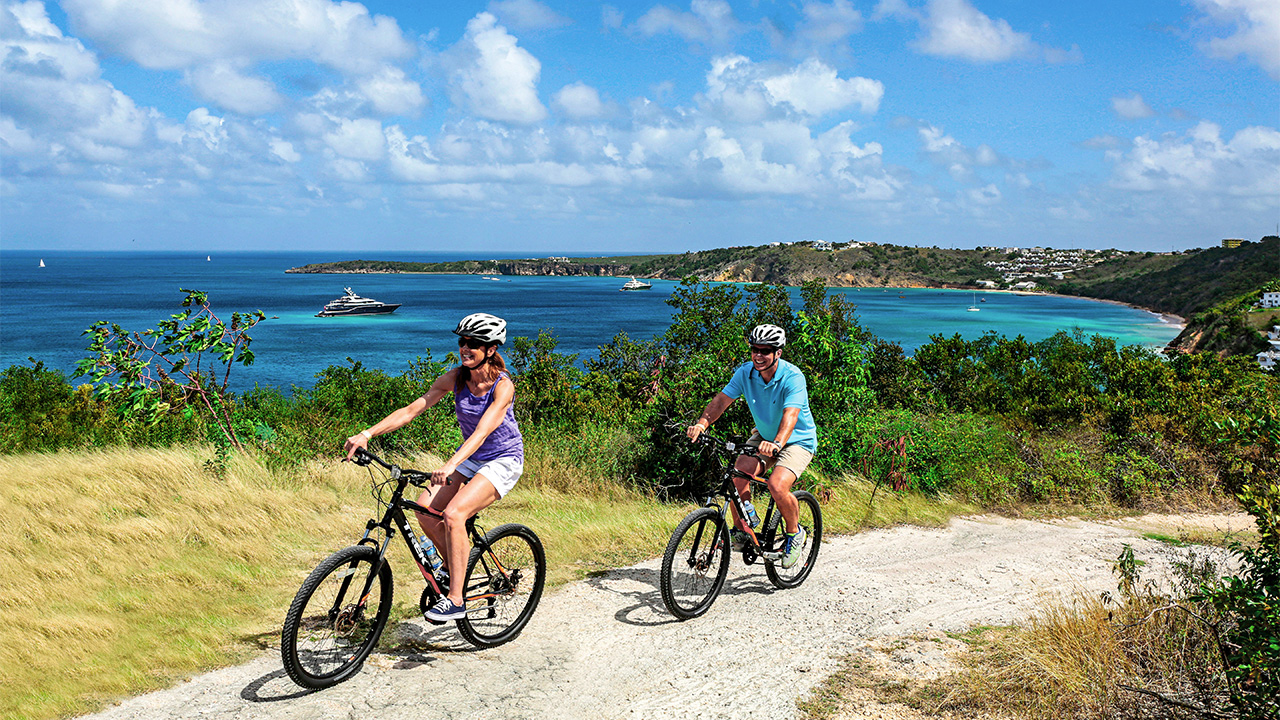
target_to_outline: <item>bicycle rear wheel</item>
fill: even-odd
[[[717,511],[711,508],[701,508],[692,512],[681,521],[673,533],[664,554],[660,578],[661,597],[668,611],[681,620],[695,618],[707,612],[723,587],[729,567],[730,547],[727,528],[723,519]]]
[[[497,646],[513,640],[523,629],[538,605],[544,587],[546,568],[544,548],[532,529],[518,524],[506,524],[492,530],[485,535],[486,547],[473,547],[469,560],[464,594],[468,611],[466,616],[457,622],[458,630],[467,641],[478,647],[485,648]]]
[[[822,536],[822,521],[820,507],[817,500],[811,493],[802,490],[793,492],[799,504],[799,526],[805,530],[806,536],[800,562],[790,568],[783,568],[780,562],[766,560],[765,565],[766,575],[775,587],[783,589],[798,587],[808,576],[812,570],[819,552]],[[774,550],[779,551],[783,548],[785,541],[781,526],[775,534]]]
[[[281,634],[281,654],[284,667],[293,681],[303,687],[316,689],[332,686],[355,675],[377,643],[389,617],[393,595],[392,571],[387,563],[379,563],[378,551],[368,546],[353,546],[342,549],[325,559],[305,580],[288,610]]]

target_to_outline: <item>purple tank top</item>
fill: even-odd
[[[469,458],[479,462],[487,462],[500,457],[517,457],[523,461],[523,440],[513,413],[513,408],[510,404],[506,410],[501,422],[488,436],[479,448]],[[484,413],[492,402],[494,390],[500,380],[509,377],[503,372],[486,393],[480,397],[472,394],[465,383],[455,391],[455,411],[464,440],[472,435]]]

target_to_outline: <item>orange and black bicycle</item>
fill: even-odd
[[[386,553],[394,535],[401,534],[426,583],[418,604],[424,614],[447,591],[449,579],[443,569],[434,569],[425,543],[421,542],[405,511],[427,512],[425,507],[403,497],[408,485],[423,487],[430,483],[430,474],[389,464],[361,449],[353,462],[369,469],[373,496],[383,512],[381,520],[369,520],[363,537],[355,544],[328,556],[305,580],[288,610],[281,634],[282,662],[291,679],[303,688],[326,688],[354,676],[377,644],[390,616],[394,584]],[[465,579],[466,616],[456,622],[461,636],[478,647],[493,647],[510,641],[519,635],[537,607],[545,582],[546,566],[544,549],[537,535],[523,524],[505,524],[485,533],[472,516],[465,525],[472,544]]]
[[[740,517],[748,517],[748,512],[734,485],[734,478],[748,478],[754,496],[758,497],[761,489],[770,497],[761,530],[747,533],[740,550],[743,562],[749,566],[762,559],[766,574],[773,585],[781,589],[798,587],[806,579],[814,567],[822,539],[822,519],[819,503],[811,493],[803,490],[792,491],[799,505],[799,526],[806,532],[800,560],[789,568],[783,565],[785,537],[781,514],[769,493],[765,479],[735,469],[735,460],[739,455],[760,456],[755,448],[746,444],[744,438],[719,439],[703,431],[696,444],[719,455],[721,468],[718,482],[706,499],[704,505],[688,514],[675,529],[664,554],[660,578],[661,597],[668,611],[681,620],[699,617],[708,611],[723,587],[728,573],[731,549],[729,506],[734,505]]]

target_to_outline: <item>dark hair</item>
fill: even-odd
[[[455,379],[455,394],[469,381],[472,370],[464,365],[460,363],[457,368],[457,373]],[[487,358],[486,363],[495,366],[499,373],[507,371],[506,364],[500,353],[495,350],[493,354]],[[488,349],[492,347],[496,348],[497,343],[485,345],[486,354]]]

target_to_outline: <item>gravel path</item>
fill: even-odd
[[[706,617],[680,623],[665,612],[658,593],[658,559],[572,584],[545,595],[526,631],[512,644],[484,651],[472,650],[450,625],[438,629],[419,621],[388,629],[412,640],[413,652],[373,655],[356,678],[325,691],[303,692],[287,678],[274,652],[242,665],[204,674],[176,687],[131,699],[91,717],[115,720],[143,718],[208,718],[222,720],[329,718],[481,719],[550,718],[719,718],[747,714],[757,717],[795,718],[795,702],[837,667],[839,658],[859,647],[867,638],[964,629],[974,624],[1007,624],[1026,616],[1040,594],[1078,588],[1101,590],[1115,587],[1110,564],[1127,542],[1146,563],[1144,578],[1162,571],[1176,552],[1118,524],[1066,521],[1046,523],[984,516],[955,520],[945,530],[904,527],[827,539],[811,577],[799,589],[779,591],[770,586],[761,566],[744,567],[735,557],[724,591]]]

